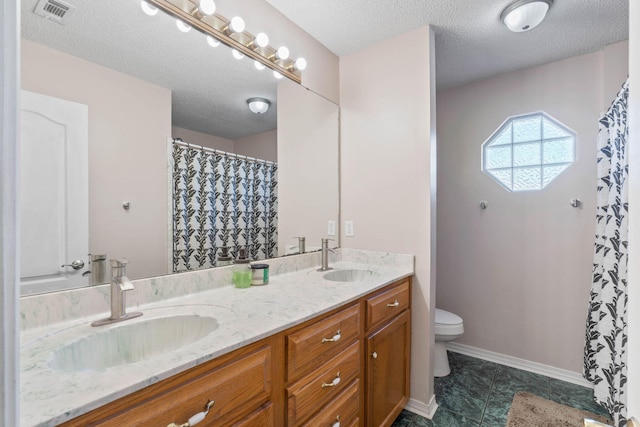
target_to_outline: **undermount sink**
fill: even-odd
[[[323,277],[324,279],[332,281],[345,282],[350,282],[365,281],[375,277],[377,273],[371,270],[363,269],[342,269],[340,270],[334,270],[324,274]]]
[[[209,335],[219,327],[216,318],[196,315],[182,315],[176,316],[154,318],[129,324],[125,323],[101,331],[97,330],[92,334],[72,342],[56,350],[50,363],[51,368],[64,371],[98,370],[141,361],[172,351],[195,342]]]

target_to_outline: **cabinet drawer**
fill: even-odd
[[[409,280],[407,278],[397,286],[367,300],[366,307],[367,312],[366,316],[367,330],[368,330],[392,318],[409,307]]]
[[[242,420],[234,424],[233,423],[233,427],[274,427],[273,404],[269,403],[254,413],[248,416]]]
[[[359,374],[359,342],[356,342],[341,354],[324,365],[318,370],[303,378],[287,389],[287,403],[289,426],[295,426],[299,425],[341,393]],[[336,384],[331,386],[328,384]]]
[[[215,404],[200,426],[216,426],[228,424],[242,414],[248,413],[269,400],[271,393],[271,347],[265,347],[245,357],[195,378],[150,399],[97,425],[112,426],[138,425],[151,426],[165,426],[172,422],[183,423],[195,414],[203,410],[208,400],[214,400]]]
[[[339,422],[341,426],[349,426],[358,421],[359,409],[359,380],[356,379],[346,390],[328,404],[315,416],[303,426],[308,427],[317,426],[330,427]]]
[[[355,305],[287,336],[287,375],[288,381],[293,381],[312,370],[323,364],[341,351],[358,338],[360,322],[359,305]]]

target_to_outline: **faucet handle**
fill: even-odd
[[[129,261],[128,260],[124,258],[119,258],[121,259],[110,259],[110,263],[111,267],[125,267],[128,263]]]
[[[134,290],[134,286],[132,282],[126,277],[120,277],[122,278],[115,279],[115,281],[118,285],[121,291],[129,291]]]

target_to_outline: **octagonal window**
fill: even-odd
[[[541,190],[573,163],[575,159],[575,132],[545,113],[540,112],[512,117],[508,118],[491,136],[482,146],[482,170],[493,178],[509,191]]]

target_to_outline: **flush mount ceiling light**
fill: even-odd
[[[257,97],[247,99],[247,103],[251,112],[258,114],[262,114],[266,113],[271,104],[269,100],[265,98]]]
[[[215,0],[142,0],[141,6],[146,13],[151,15],[159,9],[177,19],[177,24],[181,31],[186,32],[192,27],[207,37],[207,41],[210,46],[215,47],[220,42],[235,50],[234,57],[241,57],[246,56],[254,60],[257,70],[267,67],[273,70],[275,78],[286,77],[297,83],[302,83],[301,72],[307,65],[305,58],[291,58],[289,50],[285,47],[277,49],[269,45],[269,37],[264,33],[252,34],[246,30],[244,21],[241,17],[236,16],[229,20],[217,12]]]
[[[554,0],[518,0],[507,7],[502,13],[500,17],[501,21],[513,32],[522,32],[530,30],[540,24],[546,15]]]

